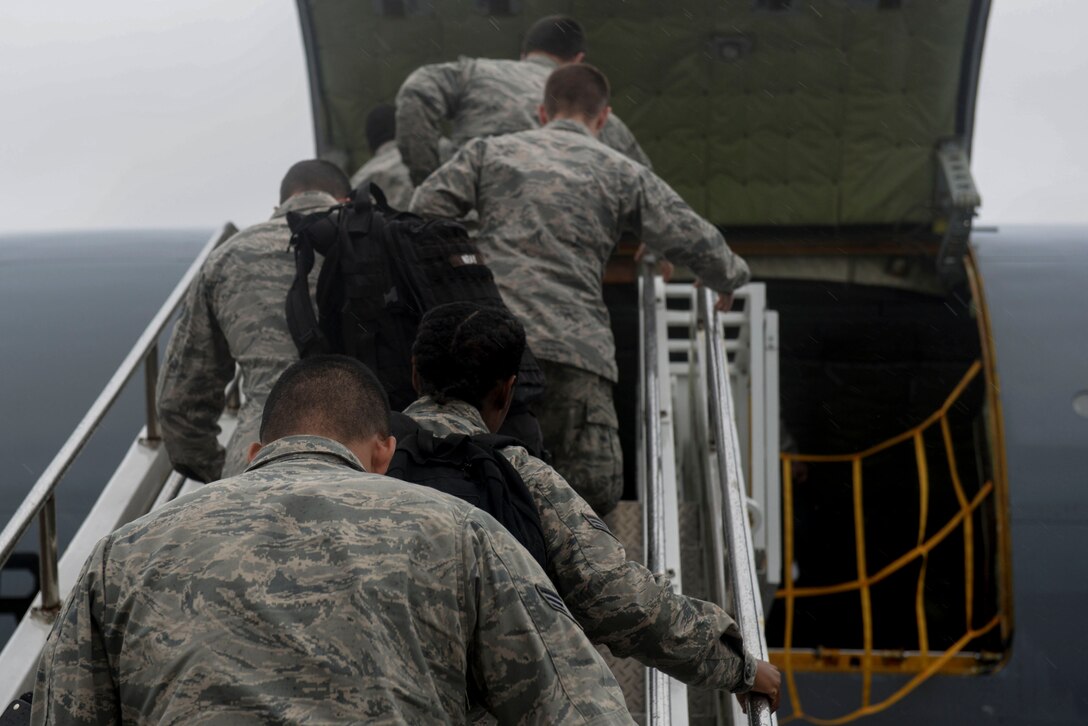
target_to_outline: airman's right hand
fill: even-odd
[[[745,713],[747,713],[747,702],[749,693],[757,693],[765,695],[769,700],[772,713],[777,711],[780,698],[781,675],[776,666],[764,661],[757,661],[757,668],[754,683],[750,692],[736,695]]]

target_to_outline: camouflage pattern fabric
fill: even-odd
[[[538,112],[547,78],[559,64],[547,56],[533,54],[523,60],[503,60],[462,58],[455,62],[427,65],[416,70],[405,80],[396,98],[397,144],[414,183],[418,185],[440,165],[440,145],[442,122],[449,121],[451,128],[450,140],[456,148],[477,137],[494,136],[532,129],[539,126]],[[650,167],[650,161],[626,125],[617,117],[611,116],[600,134],[602,142],[643,165]]]
[[[602,291],[602,275],[614,246],[623,235],[629,233],[672,262],[689,267],[710,289],[728,293],[749,280],[748,265],[729,249],[720,231],[698,215],[663,181],[651,171],[598,142],[585,125],[573,120],[556,120],[541,129],[471,141],[416,190],[411,210],[420,214],[457,218],[474,209],[480,213],[480,228],[477,241],[509,308],[524,323],[529,343],[536,357],[588,370],[613,382],[617,380],[614,343]]]
[[[539,567],[490,515],[436,491],[364,472],[357,459],[342,445],[317,436],[286,437],[264,448],[245,474],[201,489],[119,529],[99,542],[56,622],[40,661],[33,702],[34,724],[150,723],[305,723],[467,724],[469,692],[503,724],[631,724],[622,696],[608,668],[569,615]]]
[[[755,659],[744,651],[739,630],[733,620],[717,605],[676,593],[666,577],[655,577],[644,566],[628,560],[624,548],[590,507],[553,468],[516,446],[500,450],[521,475],[534,498],[542,524],[549,558],[548,574],[565,603],[593,642],[607,646],[616,657],[632,657],[692,686],[744,692],[752,687],[755,674]],[[480,411],[462,400],[439,404],[431,397],[422,397],[404,411],[424,428],[438,435],[487,433]]]
[[[374,154],[351,178],[350,182],[353,189],[361,189],[364,193],[368,192],[369,184],[374,182],[382,189],[390,206],[397,210],[407,210],[411,200],[414,188],[395,141],[391,140],[381,145]]]
[[[259,418],[269,391],[282,372],[299,358],[286,323],[285,300],[295,274],[294,255],[287,249],[291,233],[286,221],[286,212],[325,209],[338,203],[332,196],[321,192],[305,192],[289,198],[268,221],[248,228],[228,240],[210,255],[190,287],[164,357],[157,387],[158,411],[163,439],[174,468],[206,483],[244,470],[246,449],[251,442],[258,440]],[[241,367],[244,404],[239,412],[238,425],[225,451],[218,443],[218,420],[225,406],[224,390],[235,374],[235,362]],[[310,279],[311,290],[315,289],[322,259],[319,255]]]
[[[539,360],[547,382],[545,394],[530,406],[537,418],[554,467],[600,516],[613,511],[623,492],[623,467],[618,420],[613,401],[613,383],[594,373],[545,360]]]

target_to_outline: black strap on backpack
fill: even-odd
[[[532,496],[523,480],[499,449],[520,444],[515,439],[494,435],[451,435],[438,438],[404,414],[394,413],[392,417],[392,431],[397,440],[397,448],[387,472],[389,476],[426,486],[462,499],[489,513],[517,539],[543,568],[547,568],[547,550],[540,518]]]
[[[302,358],[318,354],[332,352],[332,346],[319,325],[314,310],[308,278],[315,264],[316,241],[323,243],[322,255],[335,254],[334,249],[339,239],[346,231],[341,228],[342,223],[342,206],[332,208],[320,215],[304,215],[297,212],[289,212],[286,218],[293,233],[289,246],[295,250],[296,274],[288,293],[286,304],[286,318],[290,332]],[[330,259],[324,267],[332,268],[336,265]]]
[[[393,408],[400,411],[415,399],[410,370],[411,348],[421,316],[431,307],[460,300],[504,307],[491,271],[484,265],[476,247],[461,224],[446,220],[428,220],[390,208],[382,191],[372,183],[369,198],[359,198],[314,214],[288,213],[296,264],[296,275],[285,302],[288,325],[301,357],[322,353],[341,353],[358,358],[369,366],[383,383]],[[538,363],[527,350],[522,362],[515,396],[521,401],[532,401],[543,393],[544,377]],[[308,280],[318,253],[325,257],[313,298]]]

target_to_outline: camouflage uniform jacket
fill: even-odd
[[[286,221],[287,211],[311,211],[336,205],[334,197],[321,192],[305,192],[289,198],[268,221],[248,228],[226,241],[209,256],[189,290],[165,354],[158,383],[158,409],[163,439],[174,468],[206,482],[243,471],[246,446],[258,439],[259,419],[268,394],[281,373],[299,358],[284,315],[286,296],[295,275],[294,255],[287,249],[291,234]],[[225,452],[218,442],[218,420],[225,406],[224,389],[235,374],[235,361],[242,367],[242,391],[247,398],[238,416],[238,424]],[[319,256],[311,277],[311,290],[315,289],[321,260]]]
[[[397,143],[416,186],[441,165],[439,147],[442,121],[449,120],[452,127],[450,139],[456,148],[476,137],[494,136],[532,129],[539,126],[538,112],[547,79],[558,64],[549,57],[536,54],[522,60],[503,60],[462,58],[455,62],[427,65],[416,70],[404,82],[396,98]],[[649,168],[650,161],[627,126],[616,116],[611,116],[600,134],[602,142]]]
[[[395,141],[391,140],[381,145],[374,154],[350,179],[351,187],[357,189],[375,183],[382,189],[390,205],[396,210],[407,210],[411,200],[414,188]]]
[[[34,722],[52,724],[129,723],[367,723],[400,724],[466,723],[469,692],[502,723],[631,724],[614,676],[563,607],[541,570],[491,516],[445,494],[366,472],[344,446],[320,437],[294,435],[266,446],[243,475],[207,486],[117,530],[98,543],[55,624],[40,661],[33,703]]]
[[[509,308],[524,323],[529,343],[537,357],[587,370],[614,382],[617,378],[614,345],[607,308],[602,297],[602,275],[610,254],[622,235],[631,234],[672,262],[688,266],[710,289],[729,293],[750,277],[746,263],[729,249],[720,231],[693,211],[666,183],[651,171],[598,142],[584,125],[574,120],[556,120],[541,129],[471,141],[416,190],[411,211],[432,216],[459,217],[474,209],[480,214],[480,228],[477,241]]]
[[[655,577],[643,566],[627,559],[624,548],[591,508],[555,470],[520,447],[508,447],[501,451],[521,475],[533,495],[543,527],[549,560],[549,577],[592,642],[607,646],[617,657],[632,657],[692,686],[726,689],[736,692],[749,691],[755,678],[755,662],[751,655],[745,655],[736,623],[717,605],[675,593],[665,577]],[[478,409],[460,400],[441,405],[430,397],[423,397],[404,410],[418,423],[437,435],[488,433]]]

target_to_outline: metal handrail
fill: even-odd
[[[721,343],[720,313],[714,309],[714,295],[706,288],[699,290],[699,313],[704,322],[708,373],[708,411],[713,439],[715,443],[719,474],[718,480],[722,489],[721,503],[728,545],[726,549],[732,586],[734,616],[746,647],[759,660],[768,660],[768,651],[762,625],[762,609],[751,533],[742,488],[741,456],[735,427],[726,425],[735,415],[728,379],[727,363]],[[752,693],[748,701],[748,721],[751,726],[771,726],[778,723],[767,698]]]
[[[55,520],[55,488],[82,450],[139,366],[145,367],[145,395],[147,435],[141,442],[149,446],[157,446],[159,441],[155,394],[158,365],[158,338],[170,321],[190,285],[208,256],[217,245],[238,231],[229,221],[211,236],[198,255],[67,440],[40,476],[0,534],[0,568],[6,563],[35,516],[39,516],[41,611],[50,612],[60,608],[57,560],[57,542]]]
[[[648,569],[655,573],[665,573],[667,566],[664,514],[664,476],[661,460],[662,452],[661,437],[659,373],[658,368],[656,287],[653,261],[647,261],[641,272],[642,282],[643,328],[642,332],[644,373],[642,377],[644,409],[643,413],[646,477],[646,556]],[[651,726],[670,723],[671,699],[668,676],[659,670],[651,668],[648,672],[647,716]]]

